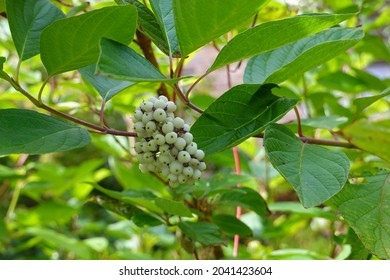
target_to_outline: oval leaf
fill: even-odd
[[[42,30],[54,21],[65,17],[61,10],[47,0],[25,1],[27,0],[6,0],[7,16],[13,40],[20,59],[23,61],[40,53],[40,38]]]
[[[332,28],[300,40],[277,49],[259,55],[250,59],[245,70],[244,83],[253,83],[257,84],[266,83],[280,83],[288,79],[289,77],[301,74],[317,66],[322,64],[348,49],[363,38],[363,31],[359,29],[345,28]]]
[[[160,82],[173,83],[180,79],[171,79],[167,78],[152,64],[145,58],[134,51],[134,50],[127,46],[111,40],[102,38],[101,43],[101,52],[97,66],[97,71],[102,74],[111,78],[136,82]]]
[[[209,72],[226,65],[243,59],[257,55],[264,52],[269,51],[290,43],[311,35],[341,22],[353,16],[355,14],[340,14],[336,15],[326,14],[317,14],[313,15],[301,15],[276,21],[272,21],[261,24],[242,33],[236,36],[221,50],[213,64],[209,70]]]
[[[21,109],[4,109],[0,111],[0,155],[19,153],[32,154],[40,154],[65,151],[85,146],[90,142],[90,137],[87,130],[71,125],[57,119],[34,111]]]
[[[183,202],[180,202],[162,198],[156,198],[155,202],[158,207],[160,208],[165,212],[169,214],[175,215],[183,217],[192,217],[192,212],[185,206]]]
[[[230,215],[224,215],[220,214],[222,215],[216,215],[212,216],[212,220],[221,230],[225,232],[233,235],[236,234],[240,235],[242,237],[252,236],[253,234],[252,230],[244,223],[235,217]]]
[[[180,222],[178,225],[185,235],[186,235],[193,240],[201,243],[205,245],[215,245],[222,244],[223,242],[219,228],[214,224],[209,223],[205,222]]]
[[[243,84],[232,88],[212,103],[193,125],[191,131],[199,148],[203,149],[207,155],[235,146],[239,144],[248,138],[259,133],[270,123],[278,120],[295,106],[298,100],[294,99],[281,98],[273,95],[271,89],[277,86],[272,84],[260,85],[249,85]]]
[[[296,137],[292,131],[281,125],[276,124],[272,124],[265,130],[264,141],[264,146],[268,156],[272,164],[280,173],[293,187],[296,191],[304,207],[311,207],[316,206],[324,202],[339,192],[347,181],[350,164],[348,159],[344,153],[331,151],[319,146],[303,143],[300,139]]]
[[[176,28],[180,46],[183,56],[185,56],[223,34],[227,32],[246,21],[255,14],[260,7],[265,4],[269,0],[251,0],[242,1],[230,0],[220,1],[198,0],[174,0],[173,5]]]
[[[132,40],[136,29],[137,13],[134,6],[127,5],[116,7],[108,7],[86,13],[82,15],[59,20],[53,23],[42,32],[41,39],[41,58],[50,76],[68,71],[78,69],[96,63],[99,56],[99,42],[101,38],[105,37],[128,45]]]
[[[349,184],[345,186],[343,190],[332,199],[337,206],[340,213],[357,234],[367,249],[379,257],[385,259],[390,259],[390,213],[388,210],[390,203],[390,173],[387,171],[382,171],[375,175],[365,177],[366,182],[361,184]]]

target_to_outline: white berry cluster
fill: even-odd
[[[160,173],[167,178],[171,187],[176,187],[182,183],[192,184],[199,180],[202,172],[206,169],[206,165],[203,160],[205,155],[203,151],[197,148],[197,144],[193,140],[193,135],[189,132],[190,128],[180,117],[175,117],[174,113],[176,109],[176,105],[164,96],[157,98],[153,97],[141,103],[136,109],[134,116],[134,128],[137,133],[135,148],[139,162],[139,167],[142,172],[155,172]]]

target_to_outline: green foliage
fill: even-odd
[[[386,74],[390,63],[388,17],[390,10],[384,1],[364,2],[360,7],[349,0],[333,1],[308,1],[306,6],[270,0],[220,1],[158,0],[74,1],[40,1],[0,0],[0,210],[3,214],[0,224],[0,259],[230,259],[236,247],[239,259],[390,259],[389,188],[389,97],[390,77]],[[160,173],[142,173],[139,168],[140,154],[147,148],[137,145],[142,130],[134,127],[149,123],[147,111],[168,110],[167,103],[152,102],[156,108],[142,109],[141,103],[161,95],[174,102],[168,104],[189,126],[173,120],[176,137],[183,139],[163,147],[170,150],[171,161],[183,147],[201,161],[189,163],[183,156],[181,166],[192,177],[195,164],[207,168],[196,183],[188,182],[172,188]],[[160,160],[161,151],[153,150],[153,141],[168,142],[157,137],[144,138],[153,156],[141,160]],[[133,118],[141,112],[143,120]]]

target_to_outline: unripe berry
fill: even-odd
[[[181,183],[185,183],[187,181],[187,177],[185,175],[181,174],[179,174],[178,177],[178,182]]]
[[[153,103],[151,102],[145,101],[147,102],[142,102],[140,106],[143,111],[147,112],[151,112],[153,108]]]
[[[149,121],[145,126],[145,130],[150,133],[153,133],[156,129],[157,127],[154,121]]]
[[[161,134],[157,133],[159,134],[154,135],[154,139],[156,143],[156,144],[160,146],[165,144],[165,136]]]
[[[178,177],[177,175],[171,173],[171,174],[168,175],[168,181],[172,182],[177,181]]]
[[[193,135],[191,133],[187,132],[188,133],[185,133],[182,137],[186,142],[187,145],[191,144],[193,140]]]
[[[194,142],[193,142],[186,147],[186,151],[191,155],[194,155],[197,151],[197,144]]]
[[[147,152],[143,154],[143,162],[146,163],[152,163],[154,161],[154,157],[152,153],[151,152]]]
[[[134,125],[134,129],[137,133],[142,132],[144,131],[145,127],[144,123],[142,122],[136,122]]]
[[[183,138],[179,137],[178,137],[175,143],[175,147],[179,150],[183,150],[184,149],[186,145],[186,141]]]
[[[169,122],[165,123],[162,127],[162,132],[166,134],[170,133],[168,132],[173,132],[174,128],[173,124],[172,122]]]
[[[189,178],[193,176],[194,171],[192,167],[188,166],[186,167],[184,167],[182,173],[183,171],[183,174]]]
[[[167,108],[166,106],[168,112],[173,112],[175,111],[177,107],[175,103],[171,101],[168,101],[166,104]]]
[[[204,154],[203,150],[197,150],[195,154],[193,155],[199,160],[203,160],[205,156],[205,152]]]
[[[184,120],[178,117],[176,117],[175,119],[174,117],[173,123],[174,127],[178,129],[180,129],[184,127]]]
[[[140,121],[142,120],[143,112],[141,110],[137,109],[134,114],[134,118],[136,121]]]
[[[169,145],[165,144],[164,144],[159,147],[159,151],[161,154],[165,154],[169,153],[170,148]],[[165,142],[165,137],[164,140]]]
[[[147,100],[150,102],[154,104],[158,99],[155,97],[151,97]]]
[[[202,171],[206,170],[206,166],[207,167],[205,162],[200,162],[199,165],[199,170]]]
[[[190,131],[190,126],[188,124],[184,124],[183,129],[183,131],[188,132]]]
[[[148,147],[149,151],[157,151],[158,147],[155,140],[153,139],[148,142]]]
[[[195,168],[194,173],[192,177],[193,179],[198,180],[200,179],[201,175],[201,171],[197,169],[196,170]]]
[[[171,148],[170,149],[170,153],[173,157],[177,157],[177,156],[179,152],[179,150],[175,147]]]
[[[134,149],[137,154],[142,153],[142,143],[140,142],[136,142],[134,148]]]
[[[152,120],[153,120],[153,112],[147,112],[143,114],[142,118],[142,122],[145,124]]]
[[[154,108],[156,109],[159,108],[164,109],[166,106],[166,102],[162,101],[164,100],[158,99],[160,100],[156,100],[154,104]]]
[[[165,103],[168,102],[168,98],[162,95],[160,95],[159,98],[159,100],[161,100],[165,102]]]
[[[177,161],[173,161],[170,165],[170,169],[171,173],[177,175],[181,173],[183,168],[182,164],[181,163]]]
[[[156,121],[160,122],[164,122],[166,119],[166,113],[163,109],[159,108],[158,108],[153,112],[153,116]]]
[[[168,155],[160,155],[158,159],[161,163],[166,164],[168,164],[172,161],[170,156]]]
[[[177,158],[180,163],[186,163],[190,162],[191,158],[190,154],[188,152],[184,151],[180,151],[178,154]]]
[[[170,132],[166,134],[165,139],[167,144],[172,144],[176,142],[177,138],[177,134],[174,132]]]

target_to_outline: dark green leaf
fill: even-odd
[[[156,15],[158,20],[168,42],[169,46],[170,54],[174,57],[181,57],[181,55],[177,37],[174,19],[173,8],[173,0],[151,0],[150,3]]]
[[[192,212],[185,206],[183,202],[175,201],[167,199],[161,198],[156,198],[155,202],[158,207],[160,208],[165,212],[172,215],[175,215],[183,217],[192,217]]]
[[[21,109],[4,109],[0,111],[0,135],[3,135],[0,139],[0,155],[12,154],[15,153],[40,154],[65,151],[85,146],[90,142],[90,137],[87,130],[71,125],[57,119],[34,111]]]
[[[169,47],[168,43],[160,26],[154,14],[147,7],[136,0],[123,0],[126,2],[135,5],[137,9],[138,13],[138,23],[142,32],[144,32],[156,45],[161,51],[168,55],[169,53]]]
[[[9,81],[7,82],[11,82],[11,80],[9,76],[3,71],[3,66],[6,59],[4,58],[6,57],[0,57],[0,78]]]
[[[390,120],[386,119],[377,121],[372,121],[365,119],[361,119],[348,126],[343,129],[343,134],[348,138],[351,143],[364,150],[376,155],[389,162],[390,162]]]
[[[137,210],[135,215],[133,216],[132,221],[139,227],[145,227],[143,226],[152,227],[157,226],[163,224],[163,222],[159,219],[143,211],[139,210]]]
[[[352,229],[349,229],[347,235],[347,239],[346,237],[345,243],[350,245],[352,250],[350,254],[347,259],[350,260],[366,260],[370,257],[371,253],[365,248],[362,242],[356,234]]]
[[[361,184],[348,184],[333,200],[341,214],[347,222],[354,230],[368,250],[379,257],[385,259],[390,259],[390,213],[389,209],[390,201],[390,173],[387,171],[382,171],[377,174],[365,177],[366,182]]]
[[[281,212],[292,213],[301,215],[316,218],[314,217],[319,217],[331,220],[337,220],[337,216],[333,213],[325,210],[321,208],[313,207],[308,209],[303,207],[301,203],[295,202],[274,202],[276,203],[269,204],[268,207],[271,212]]]
[[[275,83],[277,84],[286,80],[290,77],[301,74],[321,64],[343,52],[358,42],[363,36],[363,31],[359,29],[345,28],[331,28],[298,41],[265,53],[263,53],[250,59],[245,70],[244,83],[253,83],[257,84],[268,83]]]
[[[252,236],[253,234],[251,229],[244,223],[235,217],[230,215],[215,215],[211,217],[213,222],[214,223],[223,231],[229,234],[235,235],[236,234],[240,235],[242,237]]]
[[[319,146],[303,143],[300,139],[296,137],[292,131],[281,125],[277,124],[270,124],[265,132],[264,139],[264,146],[268,156],[272,164],[293,187],[296,191],[304,207],[312,207],[323,203],[342,189],[347,180],[349,171],[350,164],[348,159],[344,153],[331,151]]]
[[[219,229],[216,225],[205,222],[180,222],[178,226],[183,232],[186,235],[193,240],[201,243],[206,246],[211,245],[218,245],[224,243]]]
[[[209,71],[210,72],[216,69],[231,63],[269,51],[293,42],[311,35],[341,22],[353,16],[354,14],[317,14],[313,15],[301,15],[276,21],[271,21],[263,23],[240,34],[235,37],[221,50]]]
[[[191,0],[174,0],[173,4],[175,20],[175,24],[180,46],[183,56],[187,55],[216,38],[226,33],[246,21],[256,13],[258,9],[268,1],[266,0],[259,0],[241,1],[231,0],[219,1],[199,0],[195,1]]]
[[[111,78],[136,82],[161,82],[174,83],[179,79],[171,79],[167,78],[153,65],[145,58],[137,53],[129,47],[111,40],[102,38],[101,43],[101,52],[97,66],[97,70],[99,73]]]
[[[381,94],[373,96],[358,98],[353,100],[353,103],[356,107],[356,114],[357,116],[361,114],[363,111],[364,110],[371,105],[382,98],[390,94],[390,88],[388,88],[381,93]]]
[[[268,215],[269,211],[266,203],[262,196],[257,192],[252,189],[245,187],[238,188],[234,188],[227,191],[220,196],[219,201],[220,203],[227,204],[233,206],[240,206],[251,210],[258,214],[259,216],[264,217]]]
[[[3,217],[1,218],[0,219],[0,242],[4,242],[8,240],[8,233],[5,222],[4,221]]]
[[[318,83],[322,86],[329,90],[336,90],[348,93],[360,93],[363,91],[371,90],[366,84],[365,82],[358,78],[348,73],[341,71],[337,71],[339,72],[334,72],[323,76],[318,79]]]
[[[212,103],[192,126],[191,131],[199,148],[203,149],[207,155],[235,146],[239,144],[250,137],[260,133],[268,124],[278,120],[294,107],[298,100],[294,99],[281,98],[273,95],[271,89],[277,86],[272,84],[260,85],[251,85],[243,84],[232,88]]]
[[[99,56],[99,40],[104,37],[124,44],[128,44],[132,41],[136,27],[137,12],[134,6],[128,5],[126,6],[112,7],[108,7],[88,12],[78,16],[62,19],[53,23],[42,32],[41,39],[41,58],[50,76],[68,71],[78,69],[96,63]]]
[[[54,21],[64,18],[65,16],[60,9],[47,0],[25,1],[27,0],[6,0],[7,16],[9,23],[14,44],[21,60],[26,60],[40,53],[40,37],[44,28]]]
[[[78,70],[86,80],[94,86],[99,93],[103,100],[107,101],[109,100],[118,93],[126,88],[127,88],[134,84],[133,82],[125,81],[121,81],[112,79],[99,75],[95,75],[96,65],[91,65]]]

